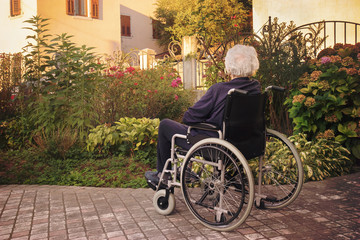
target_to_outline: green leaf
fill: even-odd
[[[347,137],[346,139],[346,136],[342,135],[339,135],[335,137],[335,139],[336,141],[341,143],[345,141],[346,141]]]
[[[310,92],[313,90],[310,88],[304,88],[300,89],[301,94],[302,93],[306,93],[305,94]]]

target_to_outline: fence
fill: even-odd
[[[282,35],[277,41],[279,43],[288,41],[293,36],[298,33],[302,34],[307,44],[312,51],[308,53],[310,57],[316,57],[320,50],[333,46],[338,43],[350,44],[354,44],[358,42],[360,29],[360,23],[351,22],[347,21],[327,21],[323,21],[313,22],[296,27],[295,25],[290,26],[287,32]],[[267,38],[271,39],[273,34],[280,25],[277,22],[277,18],[272,19],[270,15],[269,20],[264,24],[264,25],[258,32],[257,34],[252,34],[248,37],[255,37],[256,39]],[[271,46],[269,46],[269,51],[272,51]],[[267,39],[263,41],[270,42],[272,41],[266,41]]]
[[[21,53],[12,54],[0,53],[0,120],[6,116],[11,115],[14,110],[12,104],[14,103],[8,101],[14,97],[15,91],[19,85],[21,81],[23,66],[22,68],[23,60]]]
[[[284,44],[297,34],[302,34],[310,51],[307,52],[309,58],[310,57],[315,58],[322,49],[333,46],[338,43],[351,44],[357,43],[360,38],[359,34],[360,30],[360,23],[345,21],[327,21],[323,21],[313,22],[296,27],[295,25],[290,25],[286,32],[279,36],[275,36],[277,37],[276,41],[278,45]],[[273,52],[273,48],[277,47],[274,43],[273,47],[270,43],[274,42],[272,34],[276,32],[276,28],[280,26],[277,21],[277,18],[272,19],[270,16],[269,19],[259,31],[261,34],[249,34],[240,41],[237,38],[234,42],[246,43],[246,39],[251,38],[259,40],[260,44],[268,44],[267,49],[269,52]],[[196,75],[194,80],[193,78],[195,89],[201,89],[204,85],[204,79],[207,59],[205,55],[205,58],[197,59],[196,64]],[[180,43],[176,42],[176,48],[170,44],[169,47],[169,55],[174,57],[178,53],[183,51],[182,47]],[[174,62],[174,66],[183,78],[183,64],[182,59],[178,59]]]

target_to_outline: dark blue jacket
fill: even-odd
[[[188,125],[196,123],[204,122],[212,124],[222,128],[222,124],[225,104],[226,97],[229,90],[233,88],[249,91],[250,94],[259,94],[261,91],[261,87],[259,81],[252,79],[246,78],[236,78],[228,82],[223,82],[212,85],[201,99],[186,111],[183,118],[183,122]]]

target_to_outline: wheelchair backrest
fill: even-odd
[[[265,150],[265,136],[266,132],[265,121],[265,107],[266,95],[264,94],[249,95],[241,90],[233,89],[229,91],[227,96],[223,121],[223,129],[224,139],[228,141],[238,148],[247,160],[248,159],[263,155]]]

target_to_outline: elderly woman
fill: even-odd
[[[257,58],[257,54],[254,48],[250,46],[236,45],[228,51],[225,60],[225,70],[231,77],[232,81],[218,83],[211,86],[203,97],[185,112],[183,119],[183,124],[177,122],[169,119],[165,119],[160,122],[158,137],[157,152],[157,172],[146,172],[145,177],[155,184],[157,184],[165,163],[171,154],[171,139],[174,134],[182,134],[186,135],[188,126],[195,123],[199,123],[203,122],[212,124],[222,128],[222,123],[226,97],[229,90],[233,88],[245,90],[249,92],[249,94],[260,94],[261,88],[259,81],[250,78],[259,69],[259,62]],[[192,146],[185,141],[187,140],[176,138],[176,145],[187,150]],[[207,132],[201,131],[202,135],[206,134],[210,137],[216,137],[218,133],[212,132]],[[194,135],[199,134],[199,131],[195,131],[190,134]]]

